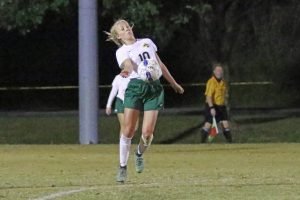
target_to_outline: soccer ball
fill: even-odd
[[[151,82],[157,80],[162,76],[162,72],[160,67],[156,60],[150,59],[146,59],[140,63],[138,67],[138,74],[141,79],[142,80],[146,82]]]

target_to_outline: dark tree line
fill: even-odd
[[[227,78],[233,81],[252,81],[269,80],[292,85],[299,84],[299,76],[300,70],[298,66],[300,55],[299,47],[300,43],[300,3],[296,0],[187,0],[169,1],[150,0],[146,1],[136,0],[103,0],[99,2],[100,72],[101,84],[109,84],[118,70],[114,56],[116,48],[113,44],[105,42],[105,36],[102,31],[108,30],[113,21],[119,18],[124,18],[132,22],[137,36],[142,37],[151,37],[160,47],[159,51],[165,63],[170,67],[176,78],[182,82],[204,82],[210,74],[210,67],[212,62],[222,62],[226,68]],[[77,84],[77,1],[67,0],[2,0],[0,4],[0,85],[30,85],[73,84]]]

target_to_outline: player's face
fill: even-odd
[[[219,79],[223,78],[223,68],[221,66],[217,66],[214,71],[214,75]]]
[[[127,22],[123,21],[122,21],[118,23],[116,28],[117,30],[119,40],[120,39],[124,41],[134,40],[135,39],[134,36],[132,29]]]

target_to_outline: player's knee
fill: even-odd
[[[208,133],[210,129],[210,127],[208,128],[204,126],[201,131],[202,131],[202,133],[208,134]]]
[[[146,136],[142,135],[141,138],[143,142],[144,146],[150,146],[152,142],[153,138],[153,134],[149,135]]]
[[[203,129],[208,131],[211,127],[211,124],[209,123],[205,123],[203,127]]]
[[[145,128],[144,126],[142,132],[144,136],[149,136],[153,134],[154,130],[152,127],[147,127]]]
[[[125,128],[124,124],[120,124],[120,132],[123,133],[125,132]]]
[[[126,135],[128,137],[132,137],[134,135],[136,128],[135,130],[135,126],[125,126],[124,131],[124,135]]]
[[[222,123],[221,123],[224,129],[229,129],[229,125],[228,121],[222,121]]]

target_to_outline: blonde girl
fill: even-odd
[[[136,172],[141,173],[144,169],[144,163],[143,154],[150,145],[152,141],[159,110],[163,109],[164,103],[164,90],[159,80],[154,81],[149,83],[141,80],[137,72],[138,65],[146,59],[151,59],[156,60],[160,67],[162,72],[162,76],[169,82],[176,93],[183,94],[184,90],[175,80],[170,73],[167,68],[160,59],[157,53],[157,48],[151,39],[148,38],[136,39],[132,30],[132,28],[126,20],[120,19],[114,23],[108,35],[108,40],[112,41],[119,46],[119,47],[116,53],[116,57],[119,65],[122,70],[120,75],[130,79],[125,95],[124,104],[124,122],[125,126],[120,138],[120,165],[117,176],[117,182],[125,182],[127,177],[127,163],[132,139],[135,134],[135,128],[140,112],[143,112],[142,134],[138,145],[135,152],[135,164]]]

